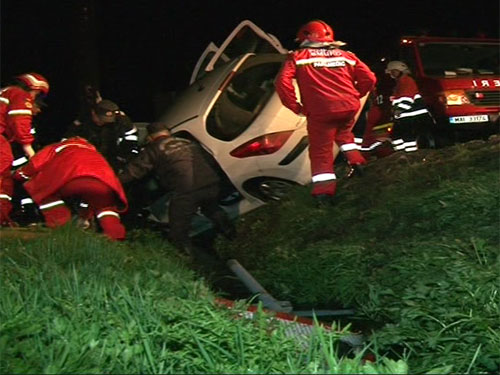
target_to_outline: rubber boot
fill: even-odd
[[[50,228],[53,228],[65,225],[69,221],[71,220],[71,212],[66,205],[59,205],[41,210],[44,217],[46,226]]]
[[[12,210],[12,204],[9,199],[5,198],[0,198],[0,226],[11,227],[13,227],[18,226],[14,223],[10,217],[10,214]]]
[[[104,215],[98,218],[99,223],[104,234],[113,240],[117,241],[121,241],[125,240],[126,234],[126,229],[122,224],[119,217],[112,215]]]
[[[311,195],[314,197],[314,196],[323,195],[327,195],[334,196],[336,192],[337,186],[337,181],[338,180],[335,179],[331,180],[314,182],[312,185]]]
[[[361,177],[364,175],[364,171],[362,166],[358,164],[355,164],[350,166],[350,169],[345,177],[350,178],[357,176],[357,177]]]
[[[21,203],[21,208],[18,217],[16,220],[21,226],[35,226],[43,221],[37,207],[32,201],[28,203]]]
[[[363,156],[360,151],[356,150],[350,150],[344,152],[345,157],[350,165],[363,165],[367,163],[366,160]]]
[[[0,225],[3,226],[13,227],[18,226],[11,218],[11,214],[13,209],[12,199],[14,190],[14,183],[10,175],[10,171],[7,170],[0,175]],[[0,138],[4,139],[3,138],[0,134]]]

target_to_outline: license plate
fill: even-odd
[[[473,115],[469,116],[462,116],[450,117],[449,121],[453,124],[470,123],[484,122],[488,122],[489,120],[488,115]]]

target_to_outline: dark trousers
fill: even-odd
[[[191,192],[174,193],[170,201],[169,208],[169,225],[170,229],[169,236],[170,240],[178,247],[183,248],[191,245],[190,236],[189,236],[192,220],[199,207],[202,214],[211,220],[218,232],[223,232],[227,231],[231,223],[225,211],[218,205],[219,192],[220,188],[216,183],[196,190]]]

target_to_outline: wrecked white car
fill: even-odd
[[[196,64],[187,87],[159,119],[167,124],[174,135],[197,140],[212,156],[220,167],[225,181],[225,194],[220,203],[232,219],[257,208],[272,200],[279,200],[293,185],[307,185],[312,181],[308,153],[308,141],[305,117],[297,115],[282,105],[274,87],[274,81],[288,53],[274,36],[266,33],[248,19],[239,24],[219,47],[211,41]],[[149,220],[168,224],[167,209],[168,196],[163,196],[148,207]],[[201,228],[200,221],[208,225],[208,221],[200,216],[192,228]],[[141,131],[145,132],[143,125]]]
[[[225,194],[220,204],[233,218],[257,208],[271,200],[279,200],[287,191],[290,186],[310,184],[311,177],[307,148],[308,144],[305,117],[296,115],[282,105],[274,89],[274,80],[288,52],[273,35],[265,33],[249,20],[241,22],[218,48],[212,41],[204,51],[194,69],[188,86],[159,119],[168,124],[171,132],[177,136],[195,139],[214,157],[225,176]],[[167,208],[168,196],[164,196],[148,206],[149,220],[168,223]],[[144,124],[137,124],[144,138]]]

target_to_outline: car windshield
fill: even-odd
[[[221,94],[207,117],[207,129],[208,133],[217,138],[226,141],[232,140],[241,134],[252,124],[254,120],[262,110],[274,92],[274,87],[273,82],[281,66],[281,62],[269,62],[256,65],[252,63],[251,57],[229,83]]]
[[[425,74],[432,76],[447,76],[478,75],[499,75],[499,54],[500,49],[498,44],[490,43],[422,43],[418,45],[420,52]]]

